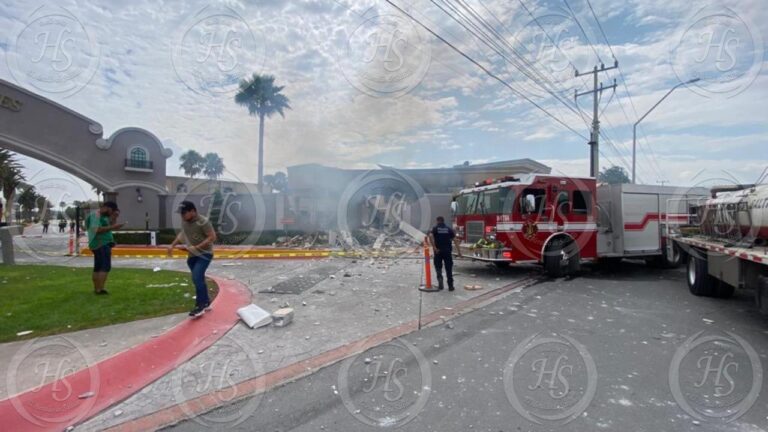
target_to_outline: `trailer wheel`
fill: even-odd
[[[698,258],[694,255],[690,255],[688,260],[687,269],[687,280],[689,289],[692,294],[698,296],[714,296],[716,287],[712,282],[712,277],[708,274],[707,261],[704,259]]]
[[[673,246],[673,250],[671,255],[668,254],[665,246],[662,250],[662,254],[646,260],[647,264],[653,267],[665,269],[671,269],[679,267],[684,261],[684,253],[676,243]]]
[[[768,315],[768,277],[763,276],[759,277],[757,286],[755,290],[755,297],[756,305],[760,313]]]

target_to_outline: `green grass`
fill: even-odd
[[[188,311],[194,306],[194,290],[189,273],[119,268],[111,270],[106,286],[110,295],[94,295],[90,268],[72,268],[56,266],[30,265],[0,266],[0,342],[7,342],[92,328]],[[209,291],[213,297],[217,291],[216,283],[208,279]],[[32,329],[31,334],[19,338],[16,333]],[[157,285],[178,283],[170,287],[147,287],[147,285]],[[179,286],[181,282],[188,286]]]

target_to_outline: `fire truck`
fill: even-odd
[[[687,259],[687,281],[690,292],[696,296],[730,297],[736,288],[753,289],[755,302],[761,313],[768,314],[768,184],[756,185],[737,185],[714,187],[708,197],[695,199],[671,199],[672,205],[685,201],[691,209],[686,223],[667,227],[667,236],[672,239],[671,246],[683,251]]]
[[[486,180],[459,192],[453,201],[454,227],[459,238],[462,255],[475,260],[491,262],[501,267],[514,263],[541,263],[546,273],[556,277],[578,272],[581,263],[598,260],[615,261],[625,258],[644,259],[651,264],[666,267],[678,266],[684,259],[680,248],[668,241],[669,226],[687,223],[690,218],[688,201],[707,197],[709,190],[702,188],[686,188],[624,184],[618,185],[597,184],[593,177],[569,177],[539,174],[530,174]]]

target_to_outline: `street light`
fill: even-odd
[[[644,119],[662,102],[675,90],[680,87],[700,81],[700,78],[695,78],[686,82],[680,83],[676,85],[672,88],[654,105],[640,118],[634,123],[633,128],[633,135],[632,158],[632,184],[636,184],[636,132],[638,124]]]

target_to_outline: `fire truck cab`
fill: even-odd
[[[501,267],[512,263],[541,263],[548,274],[557,277],[578,271],[581,262],[599,259],[608,261],[626,258],[644,259],[651,264],[663,267],[675,267],[683,262],[681,249],[666,238],[670,228],[684,224],[690,217],[690,206],[684,204],[687,200],[705,198],[708,193],[707,189],[625,184],[597,184],[594,178],[567,177],[539,174],[531,174],[517,177],[508,176],[498,179],[488,179],[460,192],[454,199],[454,226],[461,243],[462,254],[473,259],[492,262]]]
[[[596,183],[594,178],[579,178],[537,174],[520,176],[509,176],[498,179],[489,179],[459,192],[454,201],[454,226],[461,243],[461,254],[474,259],[492,262],[499,266],[530,262],[543,264],[548,273],[558,276],[576,271],[581,261],[596,258]]]

